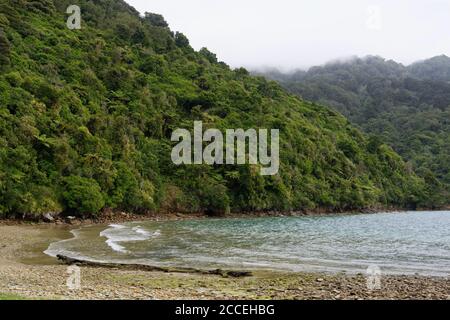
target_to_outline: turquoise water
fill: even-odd
[[[128,223],[119,225],[85,227],[74,231],[74,238],[52,244],[46,252],[50,255],[62,254],[94,261],[149,264],[154,265],[206,268],[269,269],[273,270],[327,272],[364,272],[371,265],[377,265],[385,274],[414,274],[444,276],[450,275],[450,212],[432,212],[383,213],[367,215],[344,215],[301,217],[230,219],[193,220],[189,221]]]

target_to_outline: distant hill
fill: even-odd
[[[416,175],[397,153],[377,139],[368,137],[337,112],[313,103],[303,101],[287,92],[276,83],[261,77],[251,77],[246,69],[231,69],[206,48],[196,52],[183,34],[172,32],[161,15],[149,13],[142,16],[122,0],[91,1],[87,0],[0,0],[0,217],[49,213],[94,214],[106,208],[138,212],[161,211],[223,213],[227,211],[306,210],[321,208],[340,210],[387,206],[410,207],[435,205],[435,185]],[[192,129],[194,120],[202,120],[206,127],[219,129],[280,128],[281,168],[277,176],[260,176],[257,165],[215,166],[204,165],[175,166],[169,157],[174,144],[170,140],[173,130],[180,128]],[[82,8],[82,30],[68,30],[66,8],[75,4]],[[347,91],[334,87],[345,95]]]
[[[418,79],[427,80],[441,81],[449,83],[450,81],[450,58],[444,55],[440,55],[427,60],[415,63],[407,67],[407,74],[410,76],[418,78]]]
[[[448,192],[450,183],[450,58],[446,56],[436,57],[407,66],[375,56],[371,56],[364,58],[356,58],[343,62],[330,63],[323,66],[314,67],[307,71],[299,71],[284,74],[275,70],[264,72],[265,76],[280,82],[286,89],[304,99],[334,108],[367,133],[376,135],[386,141],[416,169],[421,175],[430,179],[437,178]],[[446,198],[450,198],[447,193]]]

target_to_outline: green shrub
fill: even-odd
[[[227,214],[230,210],[230,201],[227,188],[223,185],[213,181],[207,180],[208,181],[203,181],[199,187],[198,193],[202,210],[208,214],[215,215]]]
[[[104,197],[98,184],[95,180],[76,176],[71,176],[64,179],[64,190],[62,195],[66,208],[77,213],[86,214],[96,214],[104,207],[105,203]]]
[[[0,28],[0,67],[2,67],[4,65],[8,65],[10,62],[9,58],[10,54],[10,43],[4,32],[2,28]]]

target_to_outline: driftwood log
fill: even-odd
[[[253,275],[252,272],[248,271],[220,270],[222,269],[205,270],[192,268],[174,267],[162,267],[140,264],[131,264],[109,263],[94,262],[90,261],[76,259],[72,258],[62,255],[57,255],[58,260],[65,264],[70,265],[84,266],[93,267],[108,268],[113,269],[134,270],[147,271],[155,271],[169,273],[190,273],[194,274],[217,275],[224,277],[232,277],[236,278],[243,277],[248,277]]]

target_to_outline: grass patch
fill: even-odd
[[[10,294],[0,293],[0,300],[26,300],[26,298],[18,295],[12,294]]]

